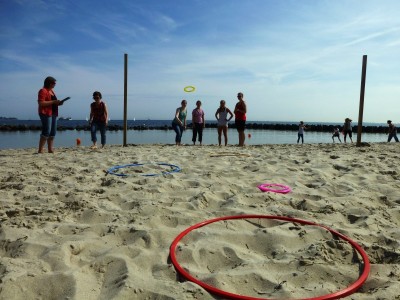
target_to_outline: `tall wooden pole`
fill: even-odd
[[[124,117],[124,122],[123,131],[124,129],[123,136],[123,146],[126,147],[127,145],[127,90],[128,70],[128,54],[124,54]]]
[[[366,77],[367,61],[367,55],[363,55],[362,73],[361,82],[360,101],[359,108],[358,127],[357,142],[356,146],[358,147],[361,146],[362,125],[363,119],[364,102],[365,90]]]

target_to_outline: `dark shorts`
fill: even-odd
[[[351,139],[352,137],[352,131],[350,130],[345,130],[344,133],[345,138],[347,135],[348,134]]]
[[[235,120],[235,123],[237,131],[243,131],[245,130],[245,126],[246,122],[245,120]]]

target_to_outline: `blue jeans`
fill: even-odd
[[[45,138],[49,138],[50,137],[54,138],[56,134],[57,126],[57,116],[48,116],[41,114],[39,114],[40,120],[41,120],[42,128],[41,136]]]
[[[172,122],[172,127],[175,132],[176,132],[176,136],[175,141],[177,143],[181,143],[182,136],[184,129],[184,127],[179,124]]]
[[[302,134],[298,133],[298,137],[297,142],[298,144],[301,138],[302,142],[303,144],[304,142],[304,134]]]
[[[106,143],[106,126],[105,122],[103,122],[93,121],[91,125],[91,138],[93,143],[97,142],[97,140],[96,131],[99,130],[101,135],[101,144],[104,146]]]
[[[396,133],[389,133],[388,140],[389,143],[393,137],[397,143],[398,141],[399,143],[399,140]]]

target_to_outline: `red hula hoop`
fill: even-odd
[[[272,192],[285,194],[291,192],[291,188],[288,186],[281,184],[267,183],[256,186],[262,191],[265,192]],[[274,189],[268,188],[272,186],[280,187],[282,189]]]
[[[327,230],[336,236],[348,242],[362,257],[364,264],[363,272],[356,281],[344,289],[337,292],[321,296],[310,298],[296,299],[299,300],[329,300],[338,299],[352,294],[358,290],[368,278],[370,270],[370,264],[368,256],[364,250],[354,241],[348,237],[326,226],[309,221],[293,218],[281,216],[261,215],[238,215],[234,216],[228,216],[207,220],[192,226],[183,231],[175,238],[170,247],[170,257],[173,264],[178,273],[186,279],[199,285],[211,293],[224,298],[233,299],[260,300],[273,300],[269,298],[258,298],[231,293],[207,284],[195,278],[182,268],[178,262],[176,256],[176,248],[181,239],[190,232],[194,230],[215,222],[227,220],[242,219],[252,219],[257,218],[278,220],[298,223],[304,225],[309,225],[321,227]]]

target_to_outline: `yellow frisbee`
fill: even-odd
[[[194,92],[195,91],[195,87],[193,86],[186,86],[184,89],[185,92]]]

